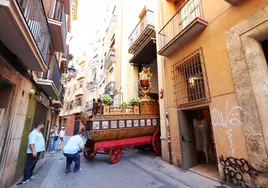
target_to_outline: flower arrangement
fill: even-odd
[[[118,105],[121,107],[131,106],[128,104],[130,103],[125,102],[123,102]]]
[[[139,97],[133,97],[129,100],[129,104],[132,105],[138,105],[141,101]]]
[[[103,103],[103,104],[107,105],[113,101],[113,100],[110,95],[106,94],[104,94],[103,96],[102,94],[101,100]]]

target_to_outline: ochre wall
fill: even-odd
[[[191,53],[202,46],[209,84],[211,98],[211,102],[209,105],[214,126],[214,131],[218,157],[221,155],[228,156],[232,156],[248,160],[248,156],[243,129],[243,123],[241,120],[241,115],[247,115],[238,105],[236,97],[226,45],[224,32],[233,26],[237,24],[262,8],[268,5],[268,1],[264,0],[252,1],[248,0],[237,6],[231,6],[223,0],[201,0],[202,3],[204,18],[208,22],[208,26],[198,35],[191,39],[191,41],[186,44],[169,57],[166,57],[166,78],[168,101],[170,128],[171,126],[171,143],[173,158],[173,163],[177,164],[181,163],[181,156],[177,110],[174,106],[174,97],[172,91],[172,66]],[[168,20],[172,17],[184,1],[181,1],[176,4],[162,0],[161,0],[162,12],[162,26],[166,24]],[[223,121],[217,124],[218,114],[223,115]],[[231,117],[228,121],[228,113]],[[234,114],[235,119],[232,118]]]
[[[68,136],[72,136],[73,135],[74,127],[75,119],[75,115],[69,115],[71,116],[67,116],[63,118],[67,118],[66,134]]]

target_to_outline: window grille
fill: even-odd
[[[210,94],[207,76],[206,72],[205,63],[203,58],[202,47],[174,65],[173,70],[173,84],[174,100],[176,108],[181,108],[191,106],[198,105],[210,102]]]

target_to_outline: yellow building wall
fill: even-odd
[[[202,0],[204,19],[209,22],[207,27],[189,42],[170,56],[166,58],[166,78],[169,113],[169,118],[171,130],[171,143],[173,158],[173,163],[177,164],[181,163],[181,157],[179,133],[177,110],[174,106],[174,99],[172,87],[172,66],[191,53],[202,46],[209,84],[210,89],[211,101],[209,105],[212,118],[212,123],[214,123],[214,131],[218,157],[221,155],[228,156],[232,156],[249,160],[245,140],[243,129],[243,122],[241,122],[241,116],[244,112],[242,110],[238,110],[239,108],[233,83],[231,69],[228,56],[225,39],[224,32],[262,8],[268,5],[268,0],[248,0],[237,6],[231,6],[223,0]],[[176,12],[184,1],[180,1],[175,5],[174,3],[161,0],[162,14],[162,21],[161,25],[164,26],[167,22]],[[233,110],[238,112],[233,115],[238,115],[235,120],[239,122],[239,126],[226,120],[228,114],[232,115]],[[217,125],[217,119],[219,114],[222,114],[227,125],[225,127],[223,122],[219,123],[222,125]]]

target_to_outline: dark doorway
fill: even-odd
[[[44,136],[44,130],[47,130],[48,126],[47,128],[48,125],[46,123],[47,112],[47,108],[43,105],[41,103],[37,102],[36,105],[35,113],[33,122],[32,127],[32,131],[35,128],[36,124],[40,123],[38,122],[42,122],[44,123],[46,127],[44,128],[42,132]]]
[[[75,135],[79,132],[80,124],[80,118],[78,117],[75,118],[74,128],[73,135]]]
[[[266,60],[266,61],[268,65],[268,40],[266,40],[261,43],[263,50]]]
[[[213,131],[211,121],[209,107],[204,107],[206,108],[191,110],[186,110],[178,111],[180,136],[181,147],[182,161],[182,168],[198,173],[216,180],[219,180],[219,175],[217,165],[217,160],[215,143]]]

